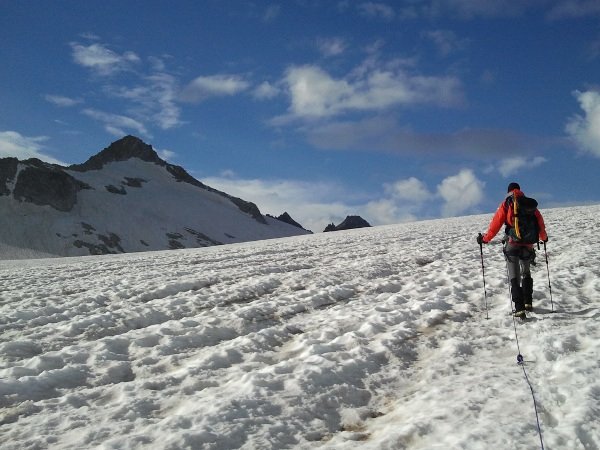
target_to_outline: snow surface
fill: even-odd
[[[92,257],[0,262],[0,448],[5,449],[232,449],[330,448],[335,449],[540,449],[533,398],[525,373],[534,392],[545,449],[598,449],[600,445],[600,248],[597,237],[600,226],[600,206],[544,210],[549,233],[548,256],[553,299],[551,303],[543,248],[534,271],[534,312],[528,322],[512,322],[504,262],[498,240],[484,248],[489,321],[486,317],[480,255],[474,236],[486,227],[491,215],[440,220],[198,249]],[[515,329],[525,366],[516,365]]]

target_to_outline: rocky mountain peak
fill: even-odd
[[[307,230],[300,224],[293,219],[288,212],[284,212],[284,213],[277,217],[267,214],[267,216],[271,217],[288,224],[312,233],[312,231],[308,230]]]
[[[336,226],[335,224],[331,223],[325,228],[324,232],[346,230],[367,227],[372,227],[366,220],[359,216],[353,215],[349,215],[351,216],[347,216],[343,222]]]
[[[137,158],[141,160],[165,166],[166,162],[160,158],[152,146],[147,144],[136,136],[128,135],[114,142],[97,154],[88,159],[85,163],[69,167],[70,169],[79,171],[94,170],[99,170],[107,163],[119,161],[125,161],[133,158]]]

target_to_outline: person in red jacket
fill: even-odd
[[[509,222],[509,210],[512,199],[524,196],[518,183],[513,182],[508,185],[507,195],[500,204],[489,225],[487,232],[483,235],[479,234],[476,241],[480,244],[488,243],[494,238],[501,228],[505,225],[505,235],[502,241],[504,245],[503,251],[507,262],[507,267],[511,288],[511,296],[515,306],[515,316],[521,317],[525,316],[525,310],[532,311],[533,281],[530,270],[530,264],[535,256],[535,251],[532,244],[528,244],[515,241],[509,234],[510,230],[513,226]],[[539,240],[547,242],[548,238],[543,218],[540,212],[536,208],[535,212],[539,233]]]

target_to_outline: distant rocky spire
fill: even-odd
[[[347,216],[345,220],[337,226],[332,223],[325,228],[324,232],[346,230],[367,227],[372,227],[366,220],[359,216],[351,215],[352,216]]]

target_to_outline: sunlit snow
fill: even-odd
[[[0,261],[0,448],[5,449],[233,449],[333,448],[388,449],[541,449],[534,405],[535,397],[543,442],[547,449],[597,449],[600,445],[600,244],[600,206],[544,210],[549,236],[547,265],[542,247],[534,271],[534,311],[527,322],[513,323],[506,283],[506,271],[498,239],[484,248],[488,310],[486,314],[480,253],[474,236],[485,228],[492,214],[196,249],[106,256],[40,260]],[[525,360],[524,368],[516,364],[519,349]],[[551,276],[552,303],[549,290],[547,267]]]

